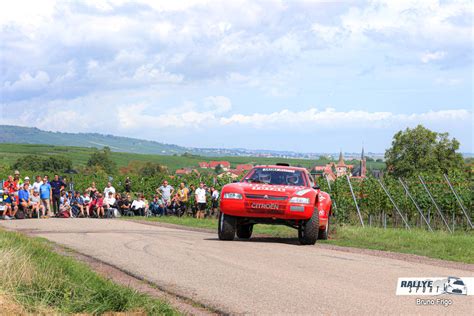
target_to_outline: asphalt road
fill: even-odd
[[[266,239],[258,238],[250,242],[239,241],[223,242],[218,240],[216,234],[154,226],[118,220],[76,219],[49,219],[45,220],[29,220],[1,221],[0,225],[10,229],[25,231],[48,239],[142,277],[171,292],[227,313],[274,314],[439,314],[473,315],[474,297],[443,295],[453,301],[452,306],[416,306],[416,297],[401,297],[395,295],[397,277],[474,276],[473,270],[462,270],[369,255],[332,250],[316,246],[300,246],[290,240]]]

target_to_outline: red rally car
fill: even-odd
[[[252,234],[254,224],[280,224],[289,226],[297,229],[300,243],[306,245],[313,245],[319,239],[328,239],[329,218],[332,204],[329,194],[320,190],[315,184],[311,176],[305,168],[291,167],[287,164],[277,164],[275,165],[256,166],[239,182],[229,184],[224,186],[221,193],[220,213],[218,229],[219,240],[234,240],[235,234],[242,239],[249,239]]]

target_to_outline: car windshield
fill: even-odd
[[[464,285],[464,283],[460,280],[456,281],[452,284],[459,285]]]
[[[277,185],[304,186],[305,186],[305,182],[304,175],[302,171],[283,168],[274,168],[270,167],[268,168],[256,168],[252,171],[249,174],[244,180],[245,182],[258,183]]]

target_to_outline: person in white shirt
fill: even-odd
[[[132,202],[131,209],[135,214],[137,216],[145,216],[146,204],[144,200],[144,196],[142,195],[140,195],[138,199],[137,199]]]
[[[38,192],[39,194],[40,190],[40,186],[43,184],[41,176],[37,175],[36,178],[36,180],[31,187],[31,191],[33,191],[30,193]]]
[[[111,182],[108,182],[107,185],[104,190],[104,197],[108,198],[107,197],[109,196],[109,192],[112,192],[113,196],[115,197],[116,190],[115,189],[112,185]]]
[[[116,207],[116,200],[112,192],[110,191],[109,190],[108,195],[104,200],[104,207],[106,211],[107,217],[114,217],[114,210]]]
[[[205,183],[201,182],[200,187],[196,189],[195,194],[195,198],[197,205],[197,207],[196,218],[200,219],[205,217],[205,211],[207,206],[206,195],[206,189],[204,188],[204,184]]]
[[[219,191],[213,187],[212,186],[210,190],[211,194],[211,216],[215,216],[217,219],[218,214],[219,202]]]

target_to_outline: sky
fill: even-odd
[[[473,152],[473,1],[257,1],[253,0],[211,1],[204,0],[172,1],[151,0],[75,1],[2,1],[0,5],[0,124],[30,126],[52,131],[73,132],[94,132],[152,140],[186,146],[286,150],[305,152],[357,152],[364,145],[366,152],[383,152],[390,147],[394,132],[421,124],[437,132],[447,132],[460,141],[462,152]]]

